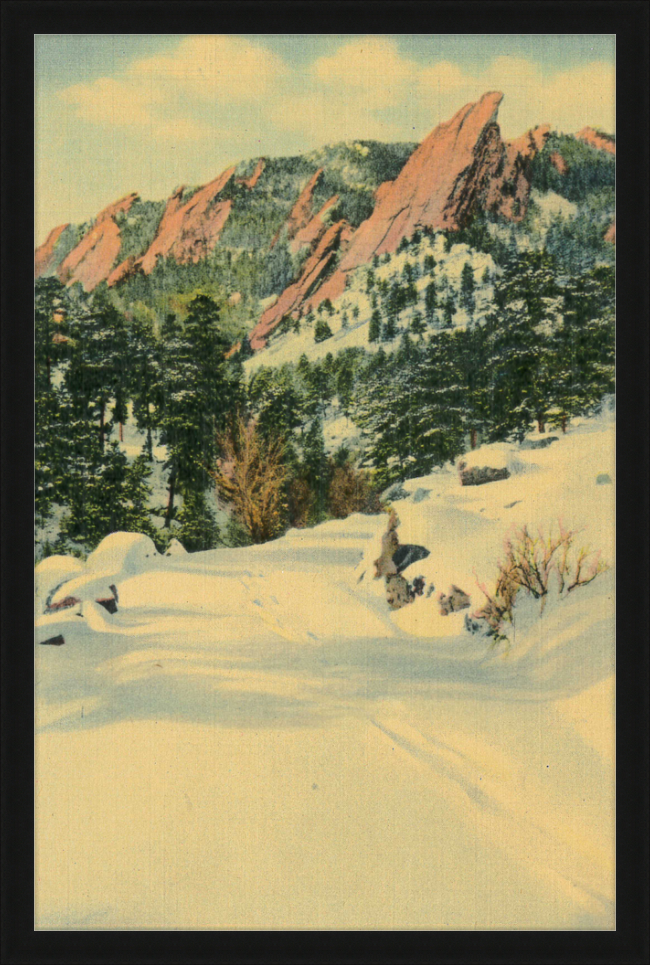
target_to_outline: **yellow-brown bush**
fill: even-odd
[[[574,544],[577,531],[565,530],[560,521],[558,533],[545,536],[541,531],[534,537],[525,525],[505,542],[505,559],[499,563],[495,590],[491,594],[482,583],[478,585],[486,597],[486,603],[472,615],[487,622],[490,633],[498,640],[506,640],[504,625],[513,622],[513,608],[518,595],[521,590],[539,600],[543,609],[550,590],[555,582],[558,595],[568,594],[578,587],[588,584],[610,567],[600,558],[600,552],[594,552],[585,547],[576,550]]]
[[[287,514],[287,504],[285,490],[287,471],[283,461],[284,447],[281,439],[265,441],[253,423],[239,418],[234,428],[218,439],[223,455],[219,471],[214,475],[219,494],[233,505],[234,511],[254,543],[263,543],[280,534],[285,527]]]
[[[355,469],[352,465],[347,464],[343,466],[336,466],[333,471],[328,492],[328,509],[332,516],[339,519],[345,518],[351,514],[357,512],[376,513],[380,511],[380,504],[378,495],[374,490],[368,473]]]

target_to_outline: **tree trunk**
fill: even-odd
[[[170,528],[171,520],[173,512],[175,491],[175,470],[172,469],[169,479],[168,491],[169,495],[165,517],[164,528]]]
[[[567,425],[567,417],[566,415],[562,415],[561,422],[561,426],[563,434],[564,433],[566,433]]]
[[[102,452],[104,451],[104,431],[105,427],[104,423],[105,415],[105,403],[103,402],[101,403],[100,418],[100,427],[99,425],[100,433],[100,444]]]
[[[545,433],[545,419],[543,414],[537,414],[538,433]]]
[[[470,445],[472,450],[476,449],[477,439],[477,431],[474,427],[470,431]]]
[[[149,424],[147,427],[147,453],[150,462],[153,458],[152,447],[153,449],[152,442],[152,432],[151,427]]]
[[[120,442],[124,442],[123,433],[123,423],[119,421],[119,438]]]

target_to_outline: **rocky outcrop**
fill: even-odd
[[[193,194],[185,203],[182,199],[183,188],[179,188],[168,201],[154,240],[147,251],[137,263],[146,275],[152,272],[159,257],[171,257],[181,264],[196,263],[214,248],[230,213],[232,200],[218,200],[218,196],[231,179],[235,170],[234,166],[224,171],[220,176]]]
[[[616,223],[614,222],[608,229],[604,236],[604,240],[613,244],[616,244]]]
[[[35,272],[34,277],[38,278],[47,273],[53,265],[56,246],[62,233],[70,225],[67,223],[54,228],[48,235],[44,243],[37,248],[35,252]]]
[[[335,195],[327,200],[319,212],[310,219],[307,224],[298,231],[291,241],[289,246],[292,253],[296,253],[306,247],[312,248],[318,243],[327,229],[329,222],[327,215],[334,207],[337,203],[339,199],[339,195]]]
[[[549,159],[551,163],[561,175],[566,174],[568,170],[568,166],[565,160],[561,154],[557,151],[553,151],[550,155]]]
[[[328,228],[314,251],[306,261],[299,279],[291,285],[282,293],[277,302],[265,311],[258,324],[249,335],[251,349],[256,350],[264,347],[268,336],[284,317],[297,311],[304,306],[309,306],[309,296],[326,275],[339,249],[347,243],[352,231],[346,221],[340,221]]]
[[[74,249],[68,254],[59,267],[58,276],[66,285],[80,282],[86,291],[91,291],[102,281],[107,279],[119,255],[121,243],[117,215],[128,211],[139,197],[135,191],[105,208],[98,216],[94,223]]]
[[[366,263],[376,254],[395,251],[402,239],[422,227],[452,230],[462,227],[477,208],[490,208],[514,220],[520,220],[525,214],[530,188],[529,170],[531,161],[544,144],[550,132],[549,125],[536,128],[513,142],[503,143],[496,119],[502,93],[492,92],[483,96],[477,103],[465,105],[451,120],[438,125],[413,153],[396,179],[377,190],[374,213],[360,227],[341,266],[341,271],[347,271]]]
[[[106,280],[108,287],[112,287],[117,284],[139,273],[142,273],[142,269],[135,255],[131,255],[117,266],[109,275]]]
[[[459,466],[460,481],[462,486],[476,486],[485,484],[490,482],[504,480],[510,478],[510,471],[506,468],[478,467],[478,466],[466,468],[462,461]]]
[[[238,178],[236,183],[241,184],[250,190],[254,188],[265,168],[265,162],[264,158],[260,158],[257,163],[255,170],[249,178]]]
[[[300,194],[284,224],[274,237],[271,243],[271,248],[275,245],[283,231],[290,242],[300,230],[308,224],[312,216],[313,195],[316,187],[323,173],[324,168],[319,168],[310,179]]]
[[[530,194],[532,176],[531,169],[532,162],[537,153],[543,148],[550,133],[550,125],[546,124],[530,130],[520,138],[505,144],[503,171],[500,176],[495,176],[490,180],[488,190],[484,198],[480,199],[481,207],[499,214],[512,222],[518,222],[523,219],[527,211]]]
[[[449,587],[448,594],[439,593],[438,599],[439,613],[444,616],[469,608],[471,601],[470,597],[464,591],[454,584]]]
[[[595,148],[605,151],[615,156],[616,152],[615,137],[596,130],[592,127],[586,126],[574,136],[579,139]]]
[[[314,307],[327,298],[333,301],[344,292],[349,272],[371,261],[373,256],[396,251],[401,240],[421,228],[456,230],[465,225],[477,209],[489,210],[515,222],[525,217],[530,193],[532,160],[545,144],[550,132],[549,125],[538,126],[512,142],[503,142],[496,118],[503,94],[491,91],[475,103],[465,105],[451,120],[438,125],[413,153],[396,179],[381,184],[375,193],[375,206],[372,214],[354,233],[337,269],[327,277],[321,272],[322,283],[316,288],[312,283],[308,298],[299,299],[295,282],[280,298],[282,312],[274,317],[276,325],[284,314]],[[336,199],[330,199],[322,210],[304,227],[288,233],[294,240],[293,251],[321,236],[323,215]],[[304,216],[311,200],[315,176],[300,196],[287,225]],[[269,332],[270,316],[263,317],[264,325]]]

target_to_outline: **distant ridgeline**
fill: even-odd
[[[259,463],[283,439],[282,498],[276,505],[277,523],[263,532],[276,532],[370,504],[374,487],[432,469],[480,440],[512,437],[592,411],[613,388],[615,213],[615,138],[589,127],[569,136],[539,125],[511,142],[503,139],[496,119],[502,95],[492,91],[436,127],[420,145],[358,141],[330,146],[293,158],[254,158],[230,167],[205,186],[177,188],[167,201],[144,201],[134,192],[106,207],[91,223],[57,226],[36,252],[37,488],[41,523],[63,515],[55,538],[87,548],[116,528],[153,533],[160,542],[180,533],[188,548],[205,548],[219,538],[207,497],[224,451],[239,452],[245,444]],[[147,468],[155,443],[165,446],[165,506],[153,506]],[[129,418],[142,434],[143,460],[128,460],[115,437]],[[236,440],[235,415],[255,415],[258,437]],[[337,454],[328,428],[338,418],[346,425]],[[248,538],[233,522],[230,540]]]

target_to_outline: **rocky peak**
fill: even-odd
[[[154,269],[158,258],[170,256],[180,263],[196,263],[214,248],[232,207],[232,200],[218,201],[218,196],[234,174],[236,167],[232,166],[207,185],[199,189],[184,203],[182,199],[183,189],[178,189],[168,201],[155,237],[148,250],[137,263],[146,275]]]
[[[283,231],[286,232],[286,237],[290,241],[308,224],[312,216],[313,195],[316,187],[325,170],[321,166],[312,176],[300,194],[291,211],[285,223],[272,240],[271,247],[275,245]]]
[[[107,278],[119,254],[121,244],[120,239],[120,230],[116,219],[119,214],[128,212],[139,196],[136,191],[107,206],[98,216],[94,223],[74,249],[68,254],[59,267],[58,272],[59,278],[66,284],[80,282],[87,292],[93,290],[99,283]]]
[[[243,185],[251,190],[255,187],[265,168],[265,158],[260,158],[251,176],[247,178],[238,178],[237,183]]]
[[[489,169],[497,170],[503,148],[496,120],[499,105],[503,96],[500,92],[489,92],[476,103],[464,105],[449,121],[439,124],[413,153],[395,180],[377,191],[375,208],[370,218],[360,226],[341,265],[341,270],[348,271],[370,261],[373,255],[395,251],[401,239],[412,234],[419,227],[457,229],[475,206],[476,187],[483,181]]]
[[[53,262],[55,249],[62,233],[69,226],[68,222],[53,229],[48,235],[44,243],[37,248],[35,252],[35,278],[42,276],[51,268]]]
[[[615,156],[616,152],[615,138],[612,136],[596,130],[588,125],[575,135],[578,139],[600,150],[602,150]]]
[[[316,247],[305,263],[299,279],[287,288],[274,303],[263,313],[258,324],[249,335],[251,349],[257,350],[264,347],[269,334],[285,316],[296,313],[304,306],[308,306],[310,296],[326,277],[337,252],[348,243],[352,230],[346,221],[342,220],[333,224],[328,228]],[[319,297],[324,289],[319,288]]]

